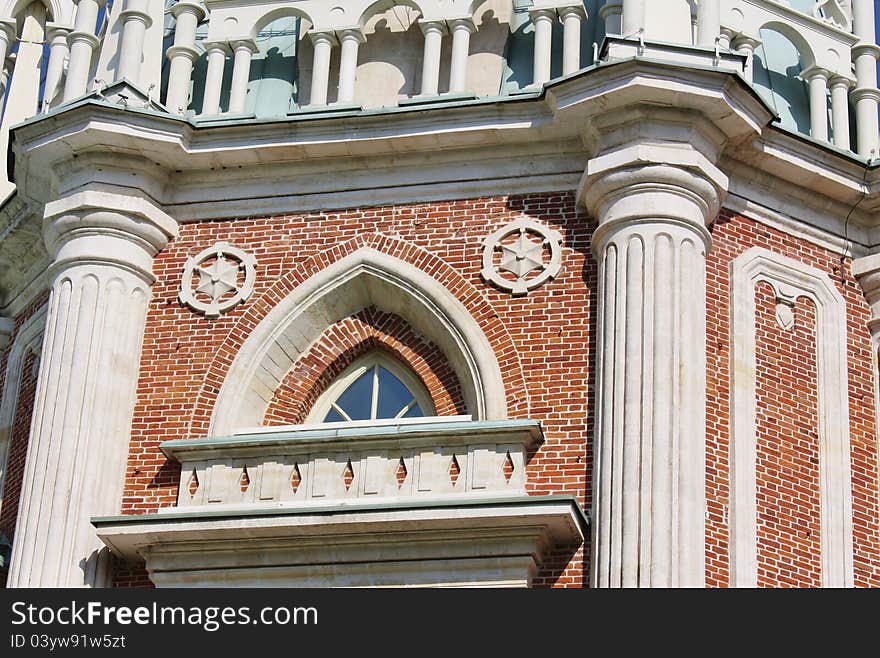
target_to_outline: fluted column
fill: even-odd
[[[226,58],[229,53],[229,46],[224,42],[208,42],[204,44],[207,52],[208,61],[203,99],[202,116],[217,116],[220,112],[220,98]]]
[[[46,72],[42,104],[42,111],[48,110],[58,90],[63,73],[63,64],[68,55],[69,51],[67,40],[70,29],[62,26],[51,25],[46,27],[46,36],[50,49]]]
[[[310,97],[310,106],[323,106],[327,105],[332,48],[337,42],[335,35],[331,32],[309,32],[314,48],[314,53]]]
[[[604,22],[606,35],[619,35],[622,31],[622,3],[618,0],[607,0],[601,8],[599,12],[600,19]]]
[[[728,179],[698,153],[683,159],[670,148],[668,162],[682,161],[682,165],[640,162],[638,157],[623,166],[618,152],[589,163],[583,202],[599,222],[591,245],[599,264],[597,386],[593,515],[593,587],[701,587],[705,585],[704,531],[705,487],[705,380],[706,370],[705,300],[706,256],[711,241],[707,228],[717,213]]]
[[[816,139],[828,142],[828,104],[827,100],[829,72],[819,67],[814,66],[802,72],[802,77],[808,81],[811,125],[811,136]]]
[[[424,36],[423,61],[421,83],[421,96],[436,96],[439,91],[439,77],[441,60],[442,38],[446,31],[445,21],[439,20],[426,21],[420,19],[419,24]]]
[[[855,66],[857,84],[851,95],[856,111],[857,147],[858,154],[864,157],[880,157],[880,125],[878,125],[878,103],[880,103],[880,92],[877,87],[877,62],[880,57],[880,48],[875,43],[875,9],[873,0],[854,0],[852,5],[854,17],[854,33],[860,40],[852,49],[852,56]]]
[[[470,44],[470,36],[477,30],[472,17],[464,17],[448,21],[449,28],[452,34],[452,47],[450,71],[450,93],[464,93],[467,89],[467,72]]]
[[[851,148],[849,108],[849,91],[855,82],[851,79],[843,76],[833,76],[830,80],[832,108],[832,124],[834,144],[840,148],[849,150]]]
[[[144,42],[146,31],[152,23],[152,19],[149,13],[149,0],[126,0],[125,10],[119,15],[122,22],[122,37],[120,43],[119,65],[117,71],[117,78],[124,78],[135,84],[140,84],[140,71],[144,53]]]
[[[746,60],[744,68],[744,76],[749,82],[753,82],[753,65],[754,53],[756,49],[761,43],[760,39],[742,34],[735,37],[731,43],[731,47],[740,54],[745,56]]]
[[[111,558],[89,522],[92,517],[119,514],[142,343],[151,286],[153,258],[176,231],[176,222],[146,199],[101,191],[83,191],[47,204],[44,219],[44,237],[53,262],[49,270],[51,288],[40,369],[8,584],[13,587],[97,587],[109,585]]]
[[[533,74],[533,84],[538,87],[550,80],[551,76],[552,34],[553,23],[556,19],[556,13],[554,9],[539,8],[528,11],[534,26],[534,51]]]
[[[87,92],[93,53],[100,42],[94,32],[99,8],[104,5],[106,0],[75,0],[77,7],[74,30],[68,35],[68,43],[70,52],[63,97],[65,102],[83,95]]]
[[[559,15],[563,23],[563,65],[562,70],[564,76],[578,71],[581,67],[580,57],[581,43],[581,22],[586,19],[586,13],[582,4],[560,8]]]
[[[195,45],[197,27],[199,22],[206,14],[205,8],[199,2],[185,1],[179,1],[172,6],[171,11],[176,20],[174,42],[167,52],[167,56],[170,61],[166,106],[172,113],[184,114],[189,104],[190,89],[193,66],[200,54]]]
[[[243,39],[231,43],[234,53],[234,57],[229,106],[229,112],[237,114],[244,112],[248,87],[252,57],[254,53],[258,51],[257,47],[253,40]]]
[[[337,101],[341,104],[348,104],[354,101],[355,84],[358,59],[359,45],[365,42],[365,38],[361,29],[346,29],[337,33],[341,45],[339,83]]]
[[[720,34],[720,25],[721,13],[720,0],[700,0],[697,11],[697,45],[708,47],[713,47]]]

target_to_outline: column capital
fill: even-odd
[[[340,43],[345,41],[356,40],[360,44],[367,42],[362,28],[358,26],[354,27],[344,28],[335,30],[335,33]]]
[[[123,24],[132,20],[141,22],[148,29],[152,24],[153,20],[150,14],[143,9],[137,8],[125,8],[120,14],[120,19],[123,23]]]
[[[736,50],[745,49],[753,51],[762,44],[762,40],[759,37],[741,33],[733,35],[731,32],[731,47]],[[727,28],[722,28],[722,34],[726,30],[731,31]]]
[[[83,2],[88,1],[93,3],[99,7],[102,7],[106,4],[107,0],[72,0],[73,4],[77,6]]]
[[[171,7],[170,12],[176,19],[182,14],[186,13],[194,15],[199,22],[201,20],[207,15],[208,11],[202,3],[191,0],[180,0]]]
[[[544,19],[549,20],[555,20],[557,16],[555,8],[549,7],[536,7],[532,6],[528,11],[530,18],[533,22]]]
[[[593,236],[593,250],[597,251],[617,228],[634,224],[663,222],[688,226],[702,237],[708,248],[711,240],[707,229],[716,217],[728,187],[728,177],[696,149],[686,150],[677,145],[663,146],[641,144],[631,146],[596,157],[589,162],[578,190],[578,200],[600,223]]]
[[[314,46],[319,42],[329,42],[332,47],[338,45],[338,40],[334,31],[319,31],[309,30],[308,35]]]
[[[233,51],[237,52],[242,50],[246,50],[253,54],[259,51],[254,39],[247,37],[242,38],[229,39],[229,45]]]
[[[206,52],[210,53],[218,51],[223,52],[224,55],[231,55],[232,51],[227,41],[222,41],[219,40],[215,41],[206,41],[202,44]]]
[[[47,248],[53,259],[49,276],[79,264],[99,264],[115,266],[134,272],[149,284],[153,283],[152,258],[177,234],[178,224],[145,195],[124,194],[101,189],[80,191],[47,204],[44,211],[43,233]]]
[[[880,60],[880,46],[873,43],[858,43],[851,48],[851,54],[853,61],[863,55],[870,55],[876,60]]]
[[[853,88],[856,84],[855,78],[848,76],[837,74],[832,74],[829,80],[829,84],[832,89],[843,87],[847,89]]]
[[[827,82],[832,76],[832,72],[822,67],[814,65],[800,72],[800,77],[807,81],[809,81],[817,77],[825,79]]]
[[[612,0],[606,2],[599,10],[599,16],[602,21],[606,20],[609,15],[618,15],[622,14],[622,2]]]
[[[430,32],[438,32],[442,35],[447,34],[447,27],[445,19],[418,19],[418,24],[423,34],[427,35]]]
[[[84,31],[80,31],[74,30],[68,34],[68,43],[71,48],[76,43],[87,43],[93,50],[96,49],[100,42],[99,38],[94,34]]]
[[[196,46],[183,46],[171,45],[166,52],[166,56],[170,61],[179,56],[187,58],[191,63],[195,63],[201,52]]]
[[[874,88],[866,87],[864,88],[856,88],[851,93],[852,100],[855,102],[865,99],[869,99],[880,103],[880,90]]]
[[[469,33],[473,34],[477,31],[477,27],[472,16],[462,16],[462,17],[447,19],[446,22],[450,31],[454,33],[456,30],[467,29]]]
[[[46,24],[46,41],[53,45],[59,41],[64,41],[66,44],[69,34],[73,31],[72,27],[50,22]]]
[[[585,7],[581,4],[574,4],[576,5],[562,6],[557,8],[557,12],[560,18],[564,20],[568,15],[577,15],[582,20],[587,20],[587,13]]]
[[[4,38],[8,43],[15,39],[17,30],[16,21],[12,19],[2,19],[0,22],[0,38]]]

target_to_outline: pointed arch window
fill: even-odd
[[[436,415],[431,396],[416,374],[395,360],[379,352],[374,352],[359,360],[347,368],[317,401],[309,418],[309,422],[343,422],[381,420],[432,416]]]

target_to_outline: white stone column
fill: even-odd
[[[625,36],[631,37],[641,29],[645,28],[645,0],[622,0],[621,33]]]
[[[228,45],[224,42],[206,42],[204,45],[207,51],[208,61],[203,99],[202,116],[217,116],[220,112],[220,99],[226,58],[230,51]]]
[[[718,43],[721,49],[731,49],[732,41],[736,33],[731,29],[723,26],[720,30]]]
[[[229,113],[239,114],[244,112],[246,101],[252,57],[258,50],[254,41],[250,39],[244,39],[231,42],[234,53],[234,57],[229,106]]]
[[[83,95],[87,92],[93,52],[97,48],[99,41],[94,32],[99,8],[105,4],[105,0],[74,0],[77,6],[74,30],[69,34],[68,38],[70,53],[65,83],[63,98],[65,102]]]
[[[851,79],[843,76],[833,76],[830,81],[832,108],[832,127],[834,144],[840,148],[849,150],[851,148],[849,108],[849,91],[855,82]]]
[[[176,20],[174,42],[167,52],[167,56],[170,61],[170,65],[166,103],[168,110],[177,114],[185,114],[189,102],[192,71],[194,65],[200,54],[195,45],[197,25],[206,14],[205,8],[198,2],[184,0],[176,3],[172,6],[171,11]]]
[[[355,84],[358,61],[359,44],[366,42],[362,30],[353,28],[339,31],[337,35],[341,45],[339,81],[337,100],[338,104],[348,104],[354,101]]]
[[[310,105],[319,107],[327,104],[332,49],[337,42],[335,35],[331,32],[309,32],[314,48],[314,53],[310,97]]]
[[[421,96],[436,96],[439,91],[439,78],[441,59],[442,39],[446,31],[445,21],[441,20],[419,20],[419,25],[424,37],[423,59],[421,85]]]
[[[117,79],[124,78],[136,85],[140,83],[140,71],[144,53],[144,43],[146,31],[152,23],[152,19],[149,13],[149,0],[126,0],[125,10],[119,15],[122,22],[122,37],[120,43],[119,65],[117,69]]]
[[[746,60],[744,68],[744,76],[749,82],[753,82],[753,63],[754,53],[756,49],[761,43],[760,39],[743,34],[735,36],[731,43],[731,47],[740,54],[745,56]]]
[[[558,9],[564,27],[563,38],[563,75],[567,75],[578,71],[581,67],[580,57],[581,45],[581,22],[587,18],[583,5],[578,5]]]
[[[705,421],[706,337],[705,328],[706,254],[711,242],[707,227],[715,219],[728,179],[699,153],[676,154],[674,149],[640,149],[641,155],[623,164],[625,151],[595,158],[588,166],[583,201],[599,223],[591,245],[599,264],[597,382],[594,483],[592,583],[594,587],[705,587]],[[640,159],[657,155],[659,150],[668,151],[654,164]]]
[[[552,34],[553,23],[556,19],[556,13],[554,9],[539,8],[530,10],[529,14],[534,25],[534,53],[533,76],[533,85],[539,86],[550,80],[551,76]]]
[[[176,231],[176,222],[145,198],[88,190],[51,202],[45,208],[44,237],[53,262],[49,270],[51,289],[42,354],[8,584],[12,587],[108,587],[112,560],[91,526],[90,518],[120,513],[143,334],[153,277],[152,260]]]
[[[450,93],[464,93],[467,89],[467,75],[470,41],[470,36],[477,30],[472,18],[464,17],[447,21],[452,34],[452,47],[450,71]]]
[[[67,39],[71,29],[66,27],[55,25],[48,25],[46,31],[46,39],[50,46],[50,51],[47,65],[41,110],[44,112],[48,110],[59,88],[63,74],[63,66],[69,52]]]
[[[600,8],[599,15],[600,19],[604,21],[606,34],[611,35],[618,35],[622,33],[622,4],[617,0],[606,0],[605,4]]]
[[[880,92],[877,88],[877,62],[880,57],[880,48],[875,43],[875,9],[873,0],[853,0],[854,27],[853,32],[860,40],[852,49],[852,56],[855,66],[857,85],[851,94],[856,109],[857,153],[864,157],[880,157],[880,125],[878,125],[878,103],[880,103]]]
[[[814,66],[802,72],[802,77],[808,81],[809,89],[810,114],[811,124],[811,136],[816,139],[828,142],[828,106],[827,97],[830,74],[827,70]]]
[[[700,0],[697,9],[697,45],[708,47],[714,47],[717,38],[720,34],[720,23],[721,15],[720,0]]]

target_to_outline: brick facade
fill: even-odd
[[[203,436],[224,374],[248,333],[298,282],[364,245],[404,259],[436,277],[461,300],[484,329],[502,365],[511,417],[540,419],[547,439],[528,463],[528,489],[531,494],[572,493],[590,510],[591,455],[596,266],[588,246],[594,222],[575,207],[573,194],[554,193],[191,224],[155,259],[157,276],[147,324],[122,513],[148,513],[175,503],[180,470],[157,450],[160,441]],[[707,586],[726,586],[729,580],[728,556],[730,373],[730,263],[749,247],[759,245],[827,272],[847,302],[848,320],[856,584],[880,586],[880,546],[874,380],[867,305],[847,262],[827,250],[745,218],[724,212],[712,229],[714,244],[707,261]],[[756,297],[759,417],[759,569],[761,586],[811,586],[819,584],[818,470],[816,424],[815,310],[804,299],[797,302],[795,327],[787,332],[776,324],[773,295],[759,286]],[[315,400],[342,370],[370,349],[382,349],[411,366],[425,384],[442,416],[464,412],[460,385],[439,349],[394,315],[370,307],[329,327],[288,373],[266,413],[265,424],[302,423]],[[556,279],[524,297],[511,297],[480,280],[481,243],[485,236],[523,214],[557,229],[564,235],[562,271]],[[257,255],[258,279],[252,300],[217,319],[207,319],[181,306],[176,297],[185,259],[221,239]],[[535,586],[580,587],[589,585],[589,547],[554,551],[535,580]],[[115,586],[150,586],[146,573],[138,565],[120,565]],[[34,392],[23,385],[22,409]],[[4,506],[2,524],[8,526],[8,506]],[[7,487],[15,487],[12,467]]]

